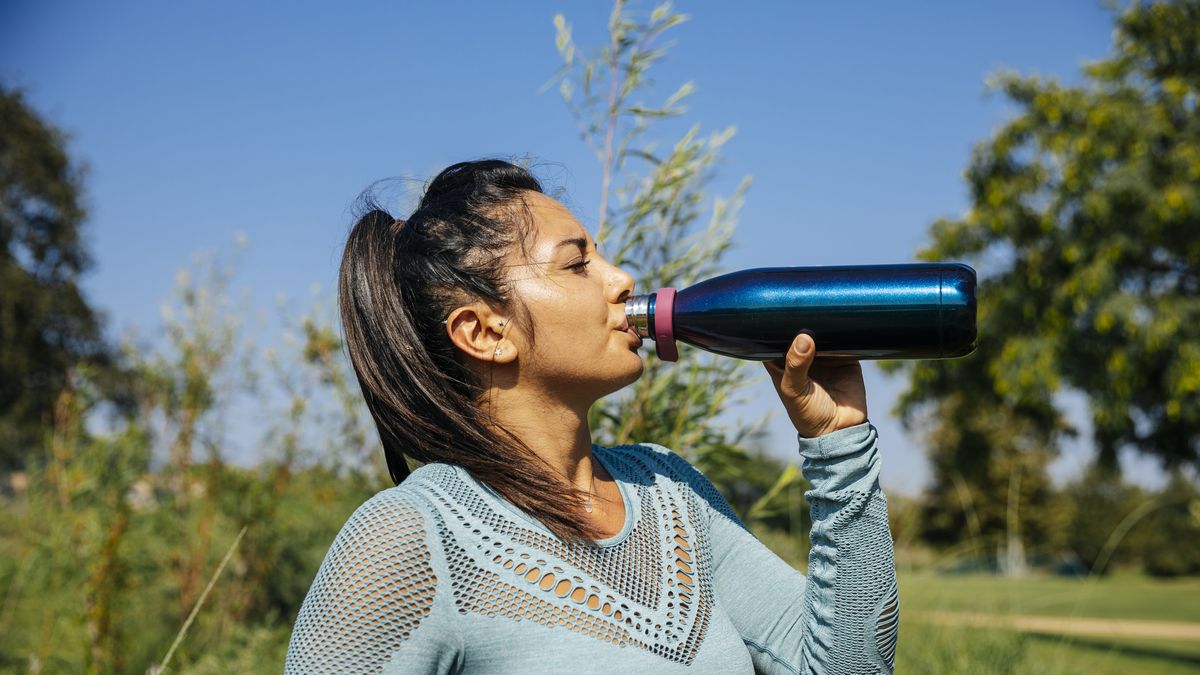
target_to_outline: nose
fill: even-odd
[[[633,277],[622,269],[614,265],[612,276],[608,288],[611,301],[615,303],[624,303],[632,296],[635,285],[635,281]]]

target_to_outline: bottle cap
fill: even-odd
[[[674,362],[678,360],[678,352],[673,333],[673,314],[676,289],[669,287],[659,288],[656,294],[654,316],[654,337],[657,356],[663,361]]]

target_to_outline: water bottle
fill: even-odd
[[[628,299],[625,310],[630,325],[641,337],[654,339],[657,356],[664,361],[678,360],[677,340],[717,354],[748,360],[772,360],[783,356],[800,330],[812,332],[819,358],[872,359],[939,359],[965,356],[974,350],[976,335],[976,270],[961,263],[909,263],[878,265],[755,268],[725,274],[677,291],[670,287]]]

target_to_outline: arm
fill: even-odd
[[[773,554],[740,524],[724,504],[708,509],[716,596],[748,646],[757,671],[787,673],[891,673],[898,622],[895,569],[884,495],[878,485],[877,433],[869,421],[815,438],[799,437],[803,471],[812,488],[805,494],[813,509],[808,579]]]
[[[720,552],[725,597],[733,604],[737,623],[760,669],[784,672],[891,673],[898,620],[898,611],[892,545],[887,523],[886,502],[878,486],[877,434],[868,421],[865,385],[858,361],[816,360],[816,344],[811,334],[801,330],[782,359],[763,363],[798,435],[804,472],[812,487],[807,494],[812,516],[808,580],[791,571],[735,523],[713,516],[713,546],[734,547]],[[766,587],[747,592],[746,588],[760,584]],[[746,598],[754,599],[758,605],[748,605]]]
[[[322,564],[300,610],[292,634],[285,665],[285,673],[451,673],[462,651],[458,635],[440,619],[437,575],[433,571],[433,538],[426,536],[426,518],[411,499],[395,488],[380,492],[357,509],[339,533]]]

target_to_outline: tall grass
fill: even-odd
[[[261,352],[252,344],[243,321],[254,313],[233,302],[229,287],[234,265],[227,259],[208,255],[180,275],[174,297],[164,309],[164,337],[153,346],[126,339],[126,364],[139,374],[139,415],[128,419],[113,418],[95,396],[85,368],[73,372],[45,432],[45,448],[25,472],[6,477],[0,497],[0,672],[144,673],[174,650],[171,670],[180,671],[249,654],[262,661],[251,672],[278,670],[294,613],[331,539],[352,509],[384,484],[375,464],[365,458],[373,449],[361,414],[348,403],[350,392],[331,324],[319,305],[298,317],[284,317],[286,354]],[[259,449],[237,465],[228,462],[240,440],[227,429],[238,408],[259,410],[248,433]],[[227,549],[230,553],[224,575],[215,574]],[[242,531],[242,545],[230,549]]]

